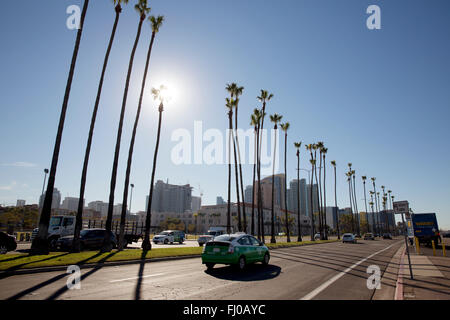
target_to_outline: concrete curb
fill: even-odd
[[[141,262],[144,261],[144,263],[159,262],[177,260],[196,258],[202,257],[200,253],[195,255],[173,256],[169,257],[154,258],[142,260],[129,260],[109,262],[99,263],[95,263],[85,264],[79,265],[80,269],[94,268],[99,267],[105,267],[126,265],[143,263]],[[0,279],[7,276],[19,275],[40,273],[44,272],[67,271],[68,264],[63,266],[45,267],[35,268],[21,269],[10,271],[0,271]],[[290,248],[306,246],[311,245],[316,245],[336,242],[340,240],[331,241],[322,243],[310,243],[301,245],[291,246],[282,246],[275,248],[269,248],[269,250],[273,250],[285,248]]]
[[[374,293],[371,300],[390,300],[395,299],[396,292],[397,286],[398,275],[403,249],[404,248],[400,245],[386,267],[383,273],[381,280],[381,289],[375,289]]]
[[[403,263],[406,251],[406,248],[403,248],[403,251],[400,260],[400,264],[399,269],[396,286],[395,294],[394,299],[397,300],[403,300],[403,273],[404,265]]]

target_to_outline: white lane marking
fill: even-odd
[[[356,267],[362,263],[378,254],[387,250],[393,246],[397,244],[398,243],[395,243],[381,250],[376,252],[365,258],[359,261],[350,267],[338,274],[333,277],[305,296],[298,300],[310,300],[312,299],[333,283],[349,272]]]
[[[111,283],[125,281],[131,280],[135,280],[141,278],[155,277],[156,276],[164,275],[166,273],[156,273],[158,274],[153,274],[140,277],[136,277],[123,279],[113,280],[109,282]]]

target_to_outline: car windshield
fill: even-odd
[[[83,230],[80,232],[80,236],[82,237],[86,236],[89,232],[89,230]]]
[[[52,218],[51,218],[50,222],[50,226],[59,226],[61,225],[62,217],[54,217]]]
[[[218,241],[228,241],[230,242],[237,238],[235,237],[230,236],[228,235],[222,235],[217,237],[213,240]]]
[[[165,231],[160,233],[158,234],[160,235],[169,235],[169,232]]]

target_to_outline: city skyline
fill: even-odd
[[[176,144],[170,134],[181,127],[193,133],[194,121],[203,121],[204,130],[212,128],[224,132],[227,126],[224,103],[225,83],[235,80],[245,87],[240,106],[239,121],[243,129],[248,129],[249,115],[257,103],[255,98],[261,88],[267,88],[276,95],[268,106],[268,113],[279,112],[292,123],[288,136],[288,179],[296,177],[296,162],[293,141],[301,140],[305,143],[323,140],[329,149],[328,159],[338,161],[338,207],[345,207],[348,199],[345,177],[346,163],[353,162],[358,180],[358,208],[364,208],[360,176],[377,177],[377,186],[383,184],[392,190],[397,200],[409,200],[414,212],[437,212],[441,228],[450,229],[449,207],[450,171],[446,162],[450,151],[443,147],[450,135],[446,121],[449,117],[449,62],[445,55],[450,46],[445,41],[450,4],[439,1],[436,6],[427,6],[419,1],[383,2],[383,26],[381,30],[368,30],[365,25],[367,3],[350,2],[345,5],[323,0],[325,11],[306,2],[286,1],[280,4],[270,1],[256,11],[250,3],[241,4],[241,11],[235,12],[236,1],[216,4],[203,0],[193,3],[152,2],[153,13],[164,13],[168,22],[162,29],[154,53],[149,87],[158,85],[164,80],[176,88],[177,93],[165,110],[164,135],[156,179],[167,179],[177,184],[202,185],[204,204],[214,204],[216,196],[226,196],[226,165],[176,165],[170,162],[171,151]],[[14,27],[18,34],[4,33],[5,49],[0,55],[3,72],[0,81],[3,88],[10,88],[3,96],[0,134],[14,138],[1,140],[2,150],[7,150],[0,162],[0,203],[14,204],[18,198],[34,204],[41,194],[43,169],[49,167],[65,77],[75,34],[65,26],[67,1],[45,9],[35,3],[6,4],[1,21],[3,31]],[[92,111],[94,92],[113,14],[109,3],[93,2],[88,15],[68,111],[55,185],[66,194],[78,196],[83,153],[89,124],[86,115]],[[125,66],[136,23],[136,14],[131,6],[125,6],[112,55],[99,112],[86,188],[86,202],[107,198],[114,142],[111,132],[116,130]],[[146,93],[141,124],[138,130],[131,180],[136,186],[132,197],[143,200],[148,192],[156,123],[156,107]],[[138,47],[135,70],[132,77],[115,198],[121,199],[125,161],[143,66],[145,50],[142,44]],[[227,39],[229,30],[243,32],[229,49],[219,39]],[[273,40],[264,53],[250,54],[266,37]],[[245,185],[251,184],[252,165],[244,165],[243,170]],[[327,162],[327,190],[334,193],[331,166]],[[309,169],[308,154],[301,148],[301,168]],[[135,200],[133,210],[145,210],[145,201]],[[428,154],[416,147],[425,145],[436,155],[431,161]],[[270,16],[281,22],[275,28],[264,19]],[[143,44],[150,37],[148,24],[143,31]],[[195,12],[196,20],[184,17],[187,10]],[[41,24],[35,23],[35,15],[46,15]],[[27,95],[20,94],[19,88],[29,88]],[[327,205],[335,204],[333,197],[328,196]],[[30,31],[47,36],[34,38]],[[181,32],[187,24],[193,32]],[[399,123],[405,123],[410,130],[400,128]],[[24,23],[17,24],[19,11]],[[233,23],[225,17],[235,14]],[[301,171],[301,178],[307,178],[307,172]],[[25,57],[24,52],[36,52]],[[412,37],[411,30],[419,30]]]

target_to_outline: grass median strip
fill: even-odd
[[[2,255],[0,257],[0,271],[10,271],[22,269],[28,269],[44,267],[53,267],[58,266],[92,264],[108,262],[142,260],[142,250],[138,249],[127,249],[122,251],[114,250],[108,253],[101,253],[97,251],[85,251],[80,253],[52,252],[48,255],[39,255],[31,256],[25,253]],[[185,247],[183,248],[159,248],[148,251],[144,259],[171,257],[184,256],[193,256],[201,254],[203,247]],[[305,245],[332,242],[337,240],[322,240],[320,241],[309,241],[299,242],[266,244],[271,249],[300,246]]]

